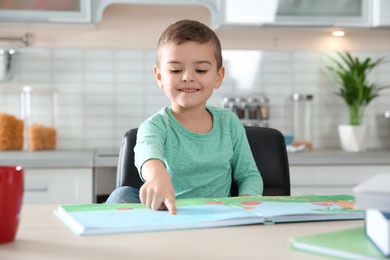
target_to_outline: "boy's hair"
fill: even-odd
[[[202,44],[206,43],[210,43],[214,48],[215,57],[217,62],[217,69],[219,70],[222,66],[222,54],[220,41],[214,31],[205,25],[197,21],[189,20],[180,20],[166,28],[160,37],[157,47],[157,54],[156,65],[159,66],[160,58],[160,51],[162,47],[166,44],[174,44],[178,45],[186,42],[191,41]]]

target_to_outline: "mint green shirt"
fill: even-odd
[[[263,182],[251,152],[244,128],[237,116],[231,111],[215,107],[207,107],[213,118],[213,126],[210,132],[204,134],[200,134],[189,131],[176,120],[172,113],[170,106],[164,108],[141,124],[138,130],[137,143],[134,149],[135,153],[135,164],[141,174],[141,166],[149,159],[157,159],[162,161],[171,177],[177,198],[217,198],[230,196],[231,181],[233,172],[234,181],[237,185],[239,194],[261,195],[263,191]]]

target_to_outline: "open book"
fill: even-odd
[[[236,197],[216,199],[186,199],[176,200],[177,214],[172,216],[168,211],[155,211],[148,209],[143,204],[102,204],[68,205],[59,206],[55,211],[56,215],[77,234],[82,235],[104,234],[136,232],[201,228],[227,226],[287,222],[316,221],[356,219],[364,219],[364,211],[354,210],[355,204],[353,196],[345,195],[318,196],[309,195],[307,196],[288,196],[266,197],[261,196],[247,197]]]

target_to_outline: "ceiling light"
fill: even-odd
[[[334,31],[333,30],[332,35],[336,37],[340,37],[345,35],[345,32],[343,31]]]

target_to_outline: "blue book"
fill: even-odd
[[[248,197],[238,197],[215,199],[186,199],[176,200],[177,214],[172,215],[167,211],[153,211],[140,204],[97,204],[75,205],[62,205],[55,210],[55,214],[72,230],[77,234],[86,235],[154,231],[216,227],[255,224],[270,224],[284,222],[318,221],[354,219],[364,219],[364,211],[356,210],[353,196],[345,195],[317,196],[310,195],[306,196],[289,196],[267,197],[260,196]]]

